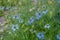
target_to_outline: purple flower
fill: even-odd
[[[36,19],[40,19],[42,16],[42,14],[38,13],[34,14],[36,15]]]
[[[37,35],[37,38],[40,39],[44,39],[44,33],[43,32],[39,32]]]
[[[58,33],[57,38],[59,40],[60,40],[60,35]]]
[[[28,24],[32,24],[34,22],[34,18],[32,17],[28,20]]]
[[[12,30],[15,31],[16,31],[17,28],[18,30],[18,25],[16,24],[17,25],[12,25]]]

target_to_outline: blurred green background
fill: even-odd
[[[3,32],[0,32],[0,40],[60,40],[60,0],[0,0],[0,17],[4,17],[6,20],[6,24],[5,22],[4,27],[8,26],[7,27]]]

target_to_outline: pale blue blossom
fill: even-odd
[[[15,17],[16,19],[20,19],[19,15],[16,15]]]
[[[15,25],[16,29],[18,29],[18,24]]]
[[[60,40],[60,35],[58,33],[57,38],[59,40]]]
[[[48,10],[42,11],[43,14],[48,14],[46,13],[50,10],[46,9]]]
[[[14,14],[13,19],[20,19],[19,15],[15,15]]]
[[[3,10],[5,8],[1,6],[0,5],[0,10]]]
[[[12,15],[12,19],[15,19],[15,15]]]
[[[12,30],[15,31],[17,29],[13,28],[16,26],[15,25],[12,25]]]
[[[42,12],[41,14],[36,12],[35,16],[36,14],[36,19],[40,19],[42,16]]]
[[[60,0],[57,0],[58,3],[60,3]]]
[[[45,23],[44,28],[50,28],[50,24],[46,24]]]
[[[28,20],[28,24],[32,24],[34,21],[34,17],[32,17]]]
[[[10,7],[4,7],[5,12],[6,11],[10,9]]]
[[[24,21],[21,19],[18,20],[19,23],[23,23]]]
[[[44,39],[44,33],[43,32],[39,32],[37,35],[37,38],[40,39]]]
[[[32,33],[36,33],[36,30],[32,29],[30,29],[31,34]]]
[[[46,5],[42,5],[42,8],[46,8]]]
[[[18,25],[16,24],[17,25],[12,25],[12,28],[10,28],[14,31],[16,31],[18,29]]]

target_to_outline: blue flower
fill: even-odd
[[[42,11],[43,14],[47,14],[48,10],[44,10],[46,11]]]
[[[57,35],[57,39],[60,40],[60,35]]]
[[[15,25],[12,25],[12,30],[15,31],[17,29],[13,28],[16,26]]]
[[[17,25],[12,25],[12,30],[15,31],[16,31],[17,28],[18,30],[18,25],[16,24]]]
[[[20,19],[20,18],[17,14],[15,17],[16,19]]]
[[[32,17],[28,20],[28,24],[32,24],[34,22],[34,18]]]
[[[36,15],[36,19],[40,19],[42,16],[42,14],[38,13],[34,14]]]
[[[60,0],[57,0],[58,3],[60,3]]]
[[[46,5],[43,5],[42,8],[46,8]]]
[[[10,9],[10,7],[4,7],[5,12],[6,11]]]
[[[19,23],[23,23],[24,21],[21,19],[18,20]]]
[[[18,29],[18,24],[15,25],[16,29]]]
[[[5,7],[0,7],[0,10],[3,10],[4,8]]]
[[[50,28],[50,25],[49,24],[45,24],[44,28]]]
[[[43,32],[39,32],[37,35],[37,38],[40,39],[44,39],[44,33]]]
[[[13,16],[13,19],[15,19],[15,16]]]
[[[36,33],[36,30],[32,29],[30,29],[31,34],[32,33]]]

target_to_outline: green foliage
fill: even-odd
[[[4,34],[2,34],[2,36],[0,38],[2,40],[58,40],[56,35],[59,35],[60,33],[60,8],[59,3],[55,0],[0,0],[0,4],[1,6],[10,7],[9,9],[8,7],[8,13],[5,15],[4,14],[4,12],[6,12],[1,10],[0,16],[3,16],[4,15],[4,16],[7,20],[6,23],[7,21],[6,25],[8,25],[7,29],[5,31],[4,29]],[[42,39],[39,38],[41,37],[37,37],[38,33],[40,33],[43,32],[44,34],[44,38]],[[29,23],[27,22],[30,21]],[[39,36],[41,36],[40,34]],[[16,26],[17,25],[19,26]]]

